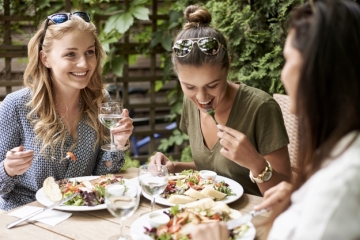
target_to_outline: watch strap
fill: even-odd
[[[271,174],[273,170],[271,164],[266,160],[265,160],[267,163],[267,167],[265,167],[265,169],[256,177],[255,178],[250,170],[249,176],[252,182],[255,183],[255,182],[258,183],[262,183],[269,180],[271,178],[264,180],[265,173],[266,175],[269,171]]]

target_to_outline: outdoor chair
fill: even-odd
[[[283,116],[285,125],[289,138],[290,142],[288,146],[292,170],[292,171],[296,173],[297,165],[298,138],[297,119],[297,118],[294,114],[290,113],[289,107],[290,103],[290,99],[289,96],[282,94],[274,94],[273,97],[278,103],[280,106]]]

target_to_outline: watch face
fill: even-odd
[[[265,173],[263,177],[263,181],[265,182],[269,180],[272,176],[272,172],[270,171],[269,171]]]

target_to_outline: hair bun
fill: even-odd
[[[184,17],[187,22],[184,26],[184,29],[187,29],[192,27],[207,26],[211,23],[212,18],[210,12],[207,10],[203,8],[202,8],[198,5],[191,5],[187,7],[184,12]]]

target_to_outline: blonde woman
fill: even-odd
[[[98,105],[103,102],[111,101],[103,86],[101,62],[106,58],[96,33],[96,28],[90,20],[90,16],[82,11],[74,13],[59,13],[48,16],[28,43],[28,55],[29,61],[24,74],[24,82],[25,88],[7,95],[0,108],[0,180],[0,209],[8,210],[28,203],[35,200],[35,194],[47,177],[52,176],[57,180],[72,177],[104,174],[118,172],[124,164],[124,155],[122,151],[116,152],[104,152],[100,147],[107,139],[108,134],[98,120]],[[133,129],[132,120],[125,109],[123,113],[125,117],[121,120],[116,128],[112,130],[116,144],[126,146]],[[60,161],[68,152],[72,152],[76,157],[76,161]],[[58,160],[51,160],[53,156]]]

